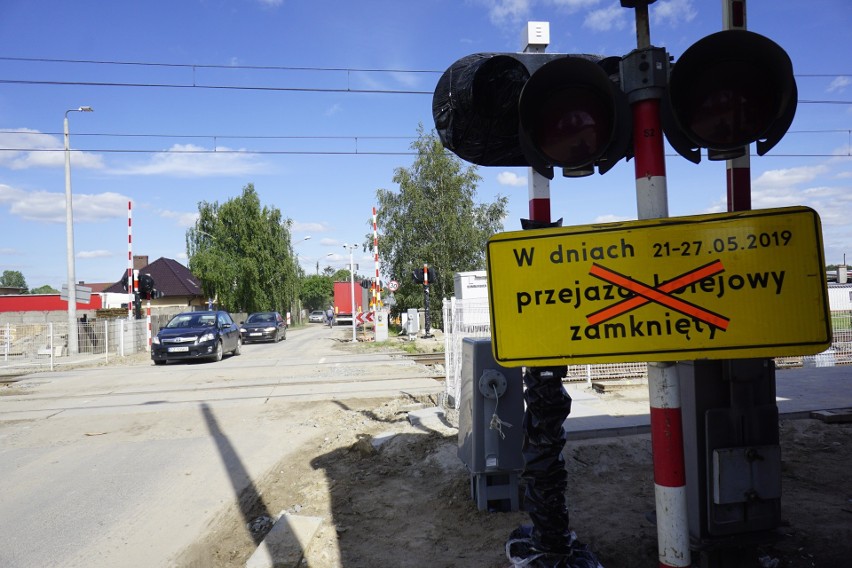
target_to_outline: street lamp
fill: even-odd
[[[70,144],[68,112],[93,112],[93,108],[89,106],[83,106],[65,111],[64,120],[65,181],[66,211],[66,221],[68,296],[68,356],[78,354],[78,337],[76,307],[76,281],[74,252],[73,219],[70,162]]]

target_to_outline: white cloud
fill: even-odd
[[[497,182],[502,185],[518,187],[525,186],[527,185],[527,178],[522,176],[518,176],[515,172],[505,171],[501,172],[497,175]]]
[[[282,5],[283,4],[283,0],[258,0],[263,6],[268,7],[275,8]]]
[[[826,90],[828,93],[835,92],[843,92],[848,85],[852,84],[852,80],[848,77],[844,76],[842,77],[837,77],[831,82]]]
[[[325,116],[330,117],[338,113],[342,110],[342,106],[339,103],[335,103],[325,111]]]
[[[751,183],[754,189],[759,189],[782,188],[809,182],[818,176],[827,173],[828,167],[821,165],[817,166],[806,166],[793,168],[773,170],[769,170],[763,173]]]
[[[0,147],[5,148],[22,149],[14,150],[0,151],[0,167],[5,167],[16,170],[43,167],[64,167],[65,161],[64,142],[58,137],[29,129],[16,129],[0,133]],[[103,169],[104,164],[101,156],[86,152],[76,151],[71,143],[71,168]]]
[[[513,22],[525,18],[533,4],[533,0],[485,0],[480,2],[488,7],[489,16],[492,22],[496,24],[501,24],[505,22]]]
[[[513,24],[528,19],[532,11],[537,5],[554,6],[562,12],[570,14],[582,9],[598,5],[602,0],[474,0],[479,4],[485,7],[488,11],[490,20],[496,25]]]
[[[313,233],[328,232],[328,228],[325,224],[316,222],[304,222],[292,221],[291,230],[293,232],[313,234]]]
[[[113,252],[106,250],[94,250],[92,251],[81,251],[76,254],[76,257],[81,259],[106,258],[114,256]]]
[[[620,222],[632,220],[630,217],[622,216],[611,214],[607,214],[605,215],[601,215],[594,218],[593,224],[608,223]]]
[[[562,9],[572,12],[574,12],[580,9],[590,7],[599,4],[601,0],[550,0],[550,3]]]
[[[161,210],[157,212],[160,217],[168,219],[176,219],[176,224],[180,227],[194,227],[199,217],[199,212],[179,212],[168,210]]]
[[[0,185],[0,205],[8,205],[11,214],[27,220],[55,223],[65,223],[65,194],[38,190],[34,191],[27,191],[16,189],[6,185]],[[110,192],[98,194],[73,193],[73,212],[74,222],[96,222],[126,216],[128,198],[121,194]]]
[[[397,82],[399,84],[406,88],[413,89],[418,87],[421,85],[420,74],[414,73],[395,72],[390,74]]]
[[[147,163],[136,165],[121,169],[110,170],[110,173],[118,175],[154,175],[184,177],[239,176],[251,173],[261,173],[268,170],[267,166],[259,161],[255,156],[225,147],[216,147],[214,151],[190,144],[175,144],[167,151],[153,155]]]
[[[690,22],[698,15],[693,5],[693,0],[661,0],[650,7],[652,20],[654,24],[667,24],[672,27],[676,27],[686,22]]]
[[[620,6],[618,2],[606,7],[589,12],[583,22],[583,26],[594,31],[600,31],[621,30],[627,28],[630,11]]]

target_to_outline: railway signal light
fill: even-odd
[[[412,276],[414,283],[426,285],[435,283],[437,280],[437,273],[433,267],[429,266],[423,266],[425,267],[412,270]]]
[[[554,167],[560,167],[567,178],[606,172],[621,159],[632,155],[632,115],[629,105],[636,92],[652,87],[661,89],[661,121],[667,140],[679,154],[698,164],[704,147],[710,160],[730,159],[743,154],[747,145],[755,142],[758,155],[764,155],[780,141],[791,125],[797,107],[797,89],[789,56],[778,44],[757,33],[735,29],[710,34],[692,45],[672,66],[667,78],[664,70],[657,84],[624,85],[623,78],[643,77],[644,70],[631,58],[539,53],[477,53],[461,58],[450,66],[440,78],[433,94],[433,116],[439,137],[446,148],[464,160],[483,166],[528,166],[552,180]]]
[[[485,166],[529,166],[552,180],[554,167],[560,167],[567,177],[590,175],[596,166],[602,174],[630,152],[632,124],[627,98],[618,85],[618,58],[602,58],[591,55],[480,53],[464,57],[449,67],[439,80],[433,96],[433,115],[438,133],[444,146],[466,161]]]
[[[689,47],[673,65],[661,106],[661,117],[666,137],[673,148],[682,156],[696,163],[701,162],[700,148],[706,148],[710,160],[730,159],[743,155],[748,144],[756,142],[757,155],[763,155],[778,143],[791,125],[797,107],[797,89],[790,58],[778,44],[760,34],[735,29],[718,32],[705,37]]]
[[[151,299],[154,293],[155,289],[155,282],[153,278],[150,274],[144,273],[139,278],[139,291],[140,295],[146,299]]]

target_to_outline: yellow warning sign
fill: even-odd
[[[495,360],[506,366],[731,358],[770,357],[820,353],[830,345],[831,331],[819,214],[807,207],[783,208],[632,222],[500,233],[490,239],[487,246],[488,284]]]

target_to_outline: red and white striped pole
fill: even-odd
[[[648,362],[648,375],[652,452],[655,489],[656,520],[658,540],[658,559],[660,568],[677,568],[691,566],[685,468],[684,462],[680,384],[675,363]],[[660,120],[660,101],[661,89],[639,89],[635,98],[630,97],[633,120],[637,209],[639,219],[654,219],[668,217],[667,187],[662,127]],[[646,53],[653,56],[650,36],[647,4],[636,3],[637,54]],[[639,60],[629,59],[622,64],[636,64]]]
[[[128,319],[132,319],[133,315],[134,292],[133,275],[132,242],[132,202],[128,200],[128,262],[127,269],[128,303]]]
[[[379,311],[381,304],[381,292],[379,284],[379,278],[380,268],[378,248],[377,217],[377,212],[375,206],[372,209],[373,234],[374,248],[375,270],[375,279],[373,284],[374,300],[374,314]],[[375,317],[374,322],[378,320]]]
[[[151,309],[150,299],[148,299],[146,305],[146,318],[147,330],[146,334],[147,344],[147,349],[149,353],[151,349],[152,339]]]
[[[648,373],[652,449],[654,475],[659,566],[663,568],[691,566],[689,533],[680,394],[680,386],[676,366],[672,363],[649,362]],[[647,99],[632,103],[633,117],[637,205],[640,220],[668,217],[667,191],[662,132],[659,115],[659,99]]]
[[[529,220],[540,222],[545,225],[551,223],[551,203],[550,180],[540,174],[531,167],[527,169],[528,181]],[[528,22],[527,27],[527,42],[523,49],[523,53],[545,53],[549,42],[550,33],[549,22]]]

